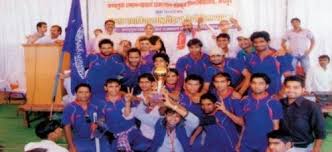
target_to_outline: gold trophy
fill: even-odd
[[[168,71],[167,67],[163,66],[158,66],[160,67],[155,67],[153,71],[153,74],[155,78],[157,81],[157,93],[160,94],[161,92],[161,90],[164,85],[165,79]]]

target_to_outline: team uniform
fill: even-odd
[[[224,66],[221,68],[218,67],[214,65],[209,66],[204,74],[204,81],[209,83],[211,82],[214,75],[220,72],[224,72],[229,74],[231,77],[231,82],[234,87],[238,85],[242,79],[242,71],[246,68],[244,64],[236,59],[232,59],[226,58],[224,61]]]
[[[281,74],[280,66],[285,66],[283,61],[283,65],[281,65],[280,61],[275,57],[271,55],[269,55],[262,59],[260,57],[257,53],[258,52],[254,52],[248,57],[247,67],[251,74],[252,73],[265,73],[270,78],[271,82],[269,85],[268,90],[267,90],[269,94],[275,94],[279,92],[281,88],[281,78],[282,72]]]
[[[115,102],[107,101],[107,99],[104,99],[104,101],[102,105],[101,104],[100,112],[102,116],[102,119],[104,119],[107,126],[108,130],[109,131],[113,133],[116,139],[112,141],[111,150],[114,151],[120,150],[125,151],[134,151],[132,150],[145,151],[149,146],[149,140],[142,136],[141,132],[136,127],[135,121],[133,113],[132,112],[129,116],[125,116],[124,113],[125,103],[124,98],[120,98]]]
[[[120,74],[120,78],[122,90],[127,90],[127,87],[132,88],[134,88],[134,94],[138,94],[138,93],[140,89],[138,85],[138,77],[143,74],[145,73],[149,73],[152,72],[148,70],[150,70],[147,66],[141,65],[140,65],[135,69],[130,68],[128,65],[129,64],[124,63],[124,69],[122,73]]]
[[[183,81],[186,74],[186,76],[187,76],[191,74],[195,74],[200,76],[203,77],[209,65],[210,65],[209,56],[203,53],[200,59],[199,60],[195,60],[190,56],[192,55],[188,54],[180,58],[179,59],[176,64],[176,69],[177,69],[179,73],[179,77],[181,81]]]
[[[268,144],[267,137],[267,133],[273,130],[273,120],[280,120],[283,115],[282,107],[279,101],[275,99],[269,95],[261,99],[256,99],[251,95],[247,95],[242,101],[242,107],[239,115],[243,117],[245,124],[243,128],[244,129],[242,138],[241,143],[240,151],[243,152],[253,152],[251,151],[265,152]]]
[[[110,78],[119,78],[119,76],[124,70],[124,65],[120,62],[117,60],[115,56],[104,56],[101,54],[97,54],[95,55],[91,55],[89,58],[89,63],[88,67],[89,67],[87,72],[86,79],[87,83],[91,85],[92,91],[94,95],[103,97],[105,95],[104,86],[105,81]]]
[[[92,103],[88,103],[87,109],[86,111],[78,104],[74,101],[67,105],[64,109],[64,111],[62,117],[62,124],[65,125],[71,125],[73,138],[73,141],[78,152],[95,152],[96,149],[95,142],[92,137],[96,136],[95,135],[100,137],[100,133],[99,135],[98,132],[93,133],[91,129],[91,126],[93,122],[93,113],[98,113],[98,107]],[[108,146],[107,142],[104,137],[101,137],[101,143],[100,141],[101,150],[108,151],[109,146]]]

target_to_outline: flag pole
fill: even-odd
[[[55,79],[53,87],[51,101],[52,101],[51,103],[50,112],[49,119],[52,120],[53,113],[55,100],[56,100],[57,93],[58,83],[59,85],[60,74],[62,70],[63,61],[64,55],[64,51],[61,51],[60,57],[58,61],[58,67],[56,72]]]

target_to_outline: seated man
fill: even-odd
[[[57,44],[62,45],[64,42],[62,38],[61,39],[62,28],[58,25],[52,25],[50,31],[50,35],[45,36],[39,39],[34,43],[39,44]]]
[[[165,117],[158,117],[149,115],[144,112],[146,108],[145,104],[140,104],[137,108],[135,112],[140,114],[135,114],[135,117],[139,119],[143,123],[148,125],[154,128],[154,132],[155,132],[149,152],[190,152],[189,139],[193,130],[197,127],[199,123],[199,119],[195,115],[188,111],[184,107],[177,103],[172,101],[165,90],[163,94],[165,98],[164,104],[167,108],[166,112]]]
[[[322,55],[320,56],[319,57],[319,64],[315,64],[314,66],[310,67],[308,71],[307,70],[306,83],[306,89],[308,93],[315,93],[319,102],[331,102],[332,100],[332,75],[332,71],[330,67],[330,57],[327,55]]]
[[[47,31],[47,23],[45,22],[38,22],[36,26],[37,30],[37,32],[26,37],[27,38],[27,42],[25,43],[29,44],[33,44],[39,39],[45,36],[45,34]]]
[[[54,152],[68,152],[68,150],[56,144],[56,141],[62,137],[63,135],[61,126],[60,122],[53,120],[49,121],[49,119],[38,124],[35,129],[35,132],[38,137],[42,139],[42,141],[38,142],[32,142],[25,145],[24,150],[26,152],[30,151],[35,150],[38,148],[43,149],[45,149],[45,151]]]
[[[291,136],[290,135],[290,134],[284,131],[279,130],[276,130],[269,132],[267,135],[268,140],[269,144],[268,150],[271,152],[295,152],[294,148],[293,150],[292,147],[293,145]]]

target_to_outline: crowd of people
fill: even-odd
[[[86,82],[76,86],[64,109],[61,122],[70,152],[92,152],[96,151],[107,152],[121,151],[126,152],[138,151],[159,152],[234,152],[320,152],[323,141],[326,135],[323,115],[319,104],[304,97],[314,92],[327,92],[332,91],[332,80],[329,68],[330,57],[326,55],[319,56],[319,64],[312,67],[309,63],[309,55],[313,50],[315,43],[314,36],[309,30],[302,28],[300,19],[294,17],[291,21],[292,27],[282,38],[281,49],[277,50],[268,45],[271,40],[268,31],[256,31],[247,36],[235,18],[220,21],[219,29],[215,30],[200,18],[196,27],[188,20],[183,21],[182,28],[174,42],[177,49],[174,56],[170,57],[168,53],[175,50],[168,50],[160,36],[156,35],[153,24],[147,24],[144,29],[145,33],[134,42],[121,37],[115,30],[115,20],[106,20],[104,24],[104,31],[100,29],[94,30],[95,37],[88,41],[88,54],[86,64]],[[25,151],[35,148],[46,148],[54,146],[54,142],[58,139],[61,126],[52,121],[46,121],[48,127],[36,127],[36,134],[46,141],[38,143],[42,147],[27,145]],[[61,27],[52,25],[50,38],[45,38],[46,23],[40,21],[37,25],[37,33],[29,36],[28,43],[42,43],[46,41],[52,43],[63,43],[58,38],[61,33]],[[156,79],[155,71],[159,66],[167,69],[164,80]],[[304,69],[304,76],[297,76],[297,69],[299,65]],[[64,81],[70,81],[69,74],[63,74]],[[327,100],[331,97],[324,95],[319,96]],[[56,151],[67,151],[60,148]],[[71,94],[71,90],[67,89],[67,93]],[[209,31],[210,35],[205,37]]]

